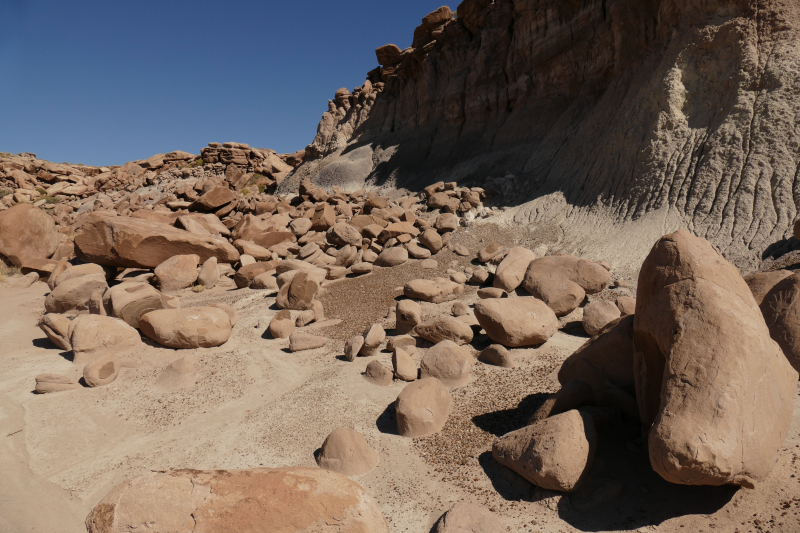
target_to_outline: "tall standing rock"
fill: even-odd
[[[661,238],[654,246],[640,271],[634,322],[634,361],[637,399],[643,424],[649,430],[648,445],[652,467],[666,480],[679,484],[702,485],[734,484],[751,487],[769,473],[789,429],[798,375],[769,334],[766,324],[749,288],[735,267],[729,263],[705,240],[682,230]]]

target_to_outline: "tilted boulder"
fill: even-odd
[[[473,338],[473,331],[468,325],[454,317],[447,315],[437,315],[416,326],[414,330],[418,336],[433,343],[438,343],[445,340],[448,340],[460,346],[471,342]]]
[[[234,247],[224,239],[219,237],[196,235],[174,227],[141,219],[129,217],[114,217],[90,214],[75,238],[76,255],[83,261],[118,267],[154,268],[174,255],[196,254],[202,263],[214,255],[220,263],[235,263],[239,258],[239,254]]]
[[[92,510],[86,518],[87,533],[122,533],[139,529],[143,523],[154,531],[261,531],[265,530],[298,533],[309,531],[320,533],[362,532],[388,533],[387,524],[371,497],[355,482],[340,474],[321,468],[296,468],[203,471],[193,470],[177,470],[164,473],[152,472],[126,480],[109,492]]]
[[[474,364],[474,358],[465,347],[457,345],[451,341],[444,340],[428,350],[421,360],[420,367],[421,378],[432,377],[436,378],[448,387],[461,387],[469,382]]]
[[[570,279],[570,273],[564,268],[554,264],[545,257],[531,262],[528,267],[522,285],[531,295],[543,301],[559,316],[564,316],[570,313],[579,306],[584,299],[586,294],[585,290],[577,283]]]
[[[495,298],[483,299],[475,304],[474,313],[480,325],[486,332],[490,339],[505,346],[512,347],[530,346],[544,343],[552,337],[558,329],[558,320],[554,312],[542,301],[532,297],[520,297],[516,298]]]
[[[17,267],[23,267],[27,259],[44,259],[52,257],[58,248],[60,240],[54,221],[43,211],[28,204],[18,204],[0,213],[0,256],[7,258],[10,263]]]
[[[112,353],[121,356],[132,352],[142,347],[141,339],[138,331],[118,318],[96,315],[82,315],[72,321],[69,332],[69,338],[73,353],[73,363],[77,365],[85,365],[99,358]]]
[[[39,326],[51,342],[63,350],[68,351],[72,350],[69,340],[69,329],[71,325],[71,321],[65,316],[61,314],[51,313],[47,313],[40,319]]]
[[[660,476],[673,483],[697,485],[733,484],[751,487],[769,473],[789,429],[798,376],[774,341],[749,288],[735,267],[728,262],[705,240],[681,230],[658,240],[643,264],[639,278],[634,326],[634,366],[640,415],[645,428],[649,428],[648,445],[651,465]]]
[[[522,247],[515,247],[510,249],[502,262],[498,265],[493,283],[494,287],[510,292],[519,287],[522,283],[530,263],[538,257],[532,251]]]
[[[225,311],[216,307],[203,307],[197,308],[156,310],[146,314],[140,318],[140,331],[151,339],[164,346],[177,349],[208,348],[224,344],[230,337],[232,328],[229,316]]]
[[[535,485],[546,489],[565,492],[573,492],[584,482],[593,462],[597,444],[597,433],[591,417],[576,410],[570,411],[548,418],[505,435],[493,445],[492,456],[502,465],[508,467]]]

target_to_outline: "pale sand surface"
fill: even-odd
[[[273,340],[257,327],[260,318],[274,315],[274,298],[249,289],[233,290],[230,285],[202,293],[180,292],[183,306],[225,301],[235,306],[241,316],[230,340],[219,348],[181,351],[146,345],[110,386],[41,395],[32,394],[36,374],[55,373],[78,377],[81,372],[37,327],[47,289],[43,282],[23,291],[0,285],[0,532],[83,532],[85,515],[107,491],[126,478],[154,470],[315,466],[314,454],[330,431],[341,425],[360,431],[382,458],[376,470],[356,479],[373,496],[393,532],[428,532],[439,516],[458,500],[484,504],[505,518],[509,531],[751,531],[800,532],[800,401],[796,396],[794,422],[771,476],[754,490],[669,485],[649,469],[636,426],[624,422],[604,429],[590,483],[573,495],[563,496],[536,488],[494,462],[489,452],[496,436],[520,427],[548,393],[557,389],[551,374],[587,337],[563,331],[539,348],[514,350],[520,368],[509,370],[476,363],[471,384],[453,391],[454,407],[447,425],[440,435],[414,440],[396,436],[392,404],[405,383],[380,388],[367,382],[361,375],[372,357],[349,363],[339,358],[349,320],[380,321],[386,309],[359,313],[359,289],[390,301],[399,279],[418,274],[414,263],[395,268],[390,277],[381,272],[328,285],[322,297],[329,317],[345,319],[341,324],[315,330],[335,340],[322,349],[290,354],[287,340]],[[170,362],[191,352],[200,359],[198,384],[189,390],[165,390],[155,380]],[[438,255],[441,270],[467,262],[447,252]],[[425,315],[448,311],[452,303],[424,305]],[[376,358],[391,367],[391,354],[383,350]],[[474,287],[462,296],[470,304],[476,300]],[[479,348],[487,339],[478,337],[473,345]]]

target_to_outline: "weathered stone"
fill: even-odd
[[[83,370],[83,376],[84,380],[89,387],[95,387],[107,385],[116,379],[122,367],[122,362],[118,355],[114,353],[110,353],[88,363]]]
[[[337,427],[328,436],[322,445],[317,461],[320,468],[336,472],[348,476],[358,476],[366,474],[375,468],[379,461],[378,453],[372,449],[361,434],[349,428]]]
[[[136,218],[103,216],[96,214],[90,214],[75,238],[76,253],[81,260],[110,266],[123,267],[153,268],[176,254],[188,255],[195,254],[201,263],[213,256],[223,263],[233,263],[239,259],[239,254],[233,246],[219,237],[202,237],[173,227]]]
[[[216,210],[223,206],[228,204],[235,199],[234,193],[226,186],[217,186],[205,193],[192,203],[191,209],[195,210],[208,211]]]
[[[776,270],[778,271],[760,272],[746,276],[744,279],[751,291],[757,304],[760,306],[764,299],[774,286],[784,279],[792,275],[793,272],[786,270]]]
[[[493,445],[492,455],[502,465],[510,468],[537,486],[550,490],[573,492],[584,482],[592,465],[597,444],[597,433],[591,417],[576,410],[572,410],[541,421],[505,435]]]
[[[281,310],[275,314],[269,324],[269,330],[273,338],[288,338],[295,332],[296,324],[292,317],[290,310]]]
[[[164,292],[173,292],[190,286],[197,280],[198,270],[199,256],[192,254],[187,255],[176,255],[166,260],[157,266],[154,271],[155,277],[160,288]]]
[[[95,506],[86,518],[87,533],[121,533],[135,530],[144,523],[159,531],[188,531],[186,527],[207,532],[268,530],[295,533],[310,531],[317,533],[363,532],[388,533],[386,522],[372,499],[359,485],[340,474],[321,468],[297,468],[201,471],[197,470],[176,470],[165,473],[153,472],[129,479],[113,489]]]
[[[75,380],[68,377],[55,374],[41,374],[35,377],[35,392],[38,394],[44,394],[84,388]]]
[[[164,308],[164,296],[148,283],[138,282],[124,282],[107,289],[103,296],[103,305],[107,315],[121,319],[134,328],[138,328],[140,318],[148,312]]]
[[[515,360],[512,354],[503,346],[499,344],[494,344],[481,351],[478,357],[478,360],[486,364],[507,368],[512,368],[516,366]]]
[[[532,261],[527,268],[523,282],[523,287],[533,296],[543,301],[554,311],[557,316],[564,316],[569,314],[582,303],[586,295],[585,290],[577,283],[571,280],[569,271],[558,265],[551,264],[548,257]]]
[[[612,302],[605,300],[597,300],[589,303],[584,309],[583,326],[585,331],[588,335],[593,336],[597,334],[607,325],[620,317],[621,315],[619,308]]]
[[[88,264],[69,266],[58,274],[52,285],[51,289],[55,289],[59,284],[75,278],[87,275],[98,274],[105,275],[105,271],[102,266],[90,263]]]
[[[88,310],[91,297],[95,291],[105,292],[108,286],[106,280],[105,274],[91,274],[70,279],[57,286],[45,299],[45,310],[49,313],[61,313],[72,310]]]
[[[636,302],[635,298],[628,296],[621,296],[616,299],[615,303],[621,314],[621,316],[626,316],[633,315],[635,312]]]
[[[409,382],[417,379],[418,371],[415,362],[407,352],[400,347],[395,346],[392,358],[393,370],[394,376],[401,380]]]
[[[504,290],[510,292],[514,290],[522,284],[524,277],[529,265],[536,259],[536,255],[531,251],[522,247],[515,247],[510,249],[508,253],[496,269],[493,286]]]
[[[449,393],[444,385],[437,378],[427,377],[406,386],[397,398],[395,405],[398,429],[399,434],[406,437],[421,437],[437,433],[443,428],[448,418],[452,401]]]
[[[197,280],[198,283],[208,289],[213,288],[219,280],[219,272],[218,261],[216,257],[210,257],[205,261],[200,269]]]
[[[199,361],[197,357],[193,355],[186,355],[170,363],[159,376],[156,381],[159,386],[169,389],[179,389],[192,387],[196,384],[198,376],[198,370],[197,366]]]
[[[483,263],[487,263],[493,258],[504,251],[505,249],[503,246],[495,244],[490,244],[485,247],[479,251],[477,258],[479,262]]]
[[[314,299],[319,289],[319,282],[313,278],[309,272],[304,270],[297,273],[290,282],[281,287],[281,289],[276,300],[278,307],[282,309],[303,310],[309,309],[313,304]]]
[[[344,356],[346,360],[351,362],[355,360],[357,356],[364,344],[364,337],[360,335],[351,338],[346,341],[344,351]]]
[[[18,204],[0,213],[0,256],[4,257],[13,265],[17,267],[23,267],[27,259],[43,259],[50,258],[56,251],[59,245],[59,234],[53,221],[45,212],[28,204]]]
[[[275,271],[276,265],[275,261],[269,261],[267,262],[258,262],[243,266],[237,271],[234,277],[234,282],[238,288],[246,288],[251,286],[256,277],[264,273],[270,273]]]
[[[448,340],[460,346],[471,342],[473,338],[473,333],[471,328],[463,322],[449,315],[438,315],[418,325],[414,328],[416,335],[435,344],[443,341]]]
[[[800,371],[800,275],[793,274],[778,282],[773,287],[763,298],[760,308],[770,332],[771,338],[777,342],[784,354],[795,370]]]
[[[391,384],[393,375],[391,370],[390,370],[377,360],[372,360],[367,366],[364,376],[367,381],[379,386],[387,386]]]
[[[776,455],[786,436],[792,419],[792,406],[799,376],[773,340],[749,288],[735,267],[728,262],[706,241],[683,230],[660,238],[644,262],[639,276],[636,313],[634,317],[634,363],[639,411],[645,428],[649,428],[648,442],[650,462],[655,471],[672,483],[699,485],[731,484],[752,486],[767,475],[774,464]]]
[[[418,239],[421,245],[427,248],[431,253],[436,254],[442,249],[443,245],[442,238],[436,230],[432,228],[428,228],[422,232]]]
[[[65,316],[61,314],[48,313],[41,318],[39,324],[40,329],[46,334],[49,340],[59,348],[66,351],[72,350],[69,340],[69,329],[71,325],[71,321]]]
[[[449,509],[437,522],[432,533],[500,533],[505,531],[505,527],[501,519],[496,515],[487,509],[478,505],[463,502],[459,502]]]
[[[139,332],[123,321],[117,318],[95,315],[83,315],[74,319],[71,323],[69,331],[69,339],[73,354],[73,363],[82,366],[103,356],[113,353],[121,356],[142,348],[142,344]]]
[[[393,267],[401,265],[408,261],[408,252],[405,248],[399,247],[394,247],[383,250],[378,256],[374,263],[376,266],[387,267]]]
[[[359,352],[360,356],[368,357],[376,355],[378,352],[381,344],[384,340],[386,336],[384,328],[379,324],[368,325],[363,334],[364,342]]]
[[[224,310],[214,307],[202,307],[198,308],[157,310],[146,314],[140,318],[140,331],[151,339],[165,346],[178,349],[207,348],[223,345],[229,339],[232,329],[229,316]]]
[[[419,279],[410,281],[404,285],[404,295],[408,298],[412,298],[426,301],[434,303],[440,303],[456,299],[456,295],[463,292],[464,287],[445,278],[436,278],[432,280]]]
[[[329,341],[326,337],[318,336],[300,332],[294,332],[289,338],[289,351],[294,352],[314,349],[324,347]]]
[[[484,299],[475,304],[474,310],[476,318],[489,337],[494,341],[509,347],[516,347],[537,345],[546,342],[558,330],[558,320],[554,312],[542,301],[531,297],[519,297],[504,299],[494,298]]]
[[[474,359],[467,349],[448,340],[444,340],[428,350],[422,359],[420,366],[422,378],[435,377],[448,387],[459,387],[467,384],[470,380]]]
[[[351,246],[361,247],[362,239],[360,232],[353,226],[344,222],[338,222],[333,225],[327,230],[326,235],[328,242],[336,246],[353,245]]]

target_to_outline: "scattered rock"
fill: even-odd
[[[199,256],[192,254],[188,255],[176,255],[166,260],[157,266],[154,271],[156,280],[163,292],[173,292],[191,286],[197,279],[198,273],[197,269],[199,261]]]
[[[140,331],[151,339],[167,347],[179,349],[208,348],[222,345],[228,340],[231,334],[232,328],[228,314],[221,309],[214,307],[203,307],[183,309],[166,309],[149,312],[140,318]]]
[[[250,285],[250,288],[256,290],[264,290],[270,293],[275,293],[279,291],[279,289],[276,278],[273,271],[263,272],[255,277]]]
[[[492,455],[502,465],[511,469],[535,485],[546,489],[572,493],[584,482],[594,459],[597,442],[597,434],[591,417],[576,410],[572,410],[565,413],[554,416],[505,435],[493,445]]]
[[[440,303],[456,299],[456,295],[463,292],[464,287],[445,278],[436,278],[432,280],[419,279],[410,281],[404,285],[404,295],[408,298],[418,299],[434,303]]]
[[[84,380],[89,387],[95,387],[107,385],[116,379],[122,367],[122,361],[116,354],[111,353],[94,360],[86,365],[83,370],[83,376]]]
[[[399,435],[406,437],[421,437],[437,433],[443,428],[448,418],[452,401],[449,393],[444,385],[437,378],[427,377],[406,386],[398,397],[395,404]]]
[[[607,300],[597,300],[589,303],[584,309],[583,322],[584,329],[588,335],[592,336],[596,335],[607,325],[620,317],[621,313],[616,304]]]
[[[374,356],[378,353],[380,345],[384,340],[386,336],[384,328],[379,324],[374,324],[367,327],[364,332],[363,335],[364,342],[360,350],[359,355],[366,357]]]
[[[466,349],[448,340],[444,340],[428,350],[422,359],[420,366],[421,378],[432,377],[436,378],[449,387],[459,387],[467,384],[470,380],[474,359]]]
[[[438,268],[438,262],[435,260],[431,259],[422,260],[419,264],[421,268],[426,269],[434,269]]]
[[[360,335],[351,338],[346,341],[344,351],[344,356],[346,360],[351,362],[355,360],[357,356],[364,344],[364,337]]]
[[[784,354],[795,370],[800,370],[800,275],[794,274],[776,283],[763,299],[760,309],[768,327],[771,338],[777,342]]]
[[[508,253],[499,265],[495,274],[493,285],[497,288],[510,292],[514,290],[522,284],[524,278],[529,265],[537,258],[532,251],[522,247],[514,247],[509,250]]]
[[[421,322],[421,318],[422,310],[420,305],[416,302],[412,300],[399,300],[396,305],[396,323],[395,330],[400,334],[404,334],[409,332],[417,325]]]
[[[378,256],[374,263],[376,266],[387,267],[393,267],[401,265],[408,261],[408,252],[405,248],[399,247],[384,249]]]
[[[393,375],[391,371],[377,360],[372,360],[367,366],[364,376],[369,382],[379,386],[387,386],[391,384]]]
[[[438,520],[432,533],[500,533],[505,531],[505,527],[501,519],[496,515],[484,507],[474,504],[459,502],[452,507]]]
[[[448,340],[460,346],[471,342],[473,338],[473,333],[471,328],[463,322],[449,315],[438,315],[416,326],[414,330],[418,336],[435,344],[445,340]]]
[[[512,354],[503,346],[499,344],[493,344],[481,351],[478,357],[478,360],[486,364],[507,368],[512,368],[516,366],[515,360]]]
[[[418,371],[415,362],[407,352],[400,347],[395,346],[392,360],[394,375],[398,379],[409,382],[417,379]]]
[[[356,275],[361,275],[371,273],[373,270],[373,265],[368,262],[361,262],[355,264],[350,267],[351,272]]]
[[[470,312],[469,306],[465,303],[460,301],[454,303],[451,309],[452,316],[458,317],[466,315]]]
[[[38,394],[43,394],[84,388],[76,381],[68,377],[55,374],[41,374],[35,377],[35,392]]]
[[[620,312],[622,316],[627,316],[635,314],[636,300],[635,298],[628,296],[621,296],[616,299],[616,305]]]
[[[559,316],[564,316],[569,314],[581,304],[585,298],[586,292],[579,284],[570,279],[570,271],[560,266],[552,264],[551,258],[542,258],[531,262],[526,271],[523,286],[531,295],[543,301]]]
[[[459,255],[459,256],[466,257],[470,255],[470,253],[468,249],[462,245],[457,245],[453,247],[454,254]]]
[[[164,298],[162,294],[148,283],[136,282],[124,282],[107,289],[103,296],[103,305],[107,315],[122,319],[133,328],[138,328],[140,317],[149,312],[164,308]]]
[[[300,271],[292,278],[291,282],[283,286],[280,291],[276,300],[278,307],[282,309],[305,310],[312,307],[312,303],[319,289],[319,282],[313,278],[311,274],[307,271]]]
[[[475,304],[474,311],[476,318],[489,337],[494,341],[509,347],[531,346],[541,344],[545,342],[554,335],[558,328],[558,320],[554,312],[543,301],[530,297],[517,297],[519,298],[500,299],[496,298],[484,299]]]
[[[322,468],[296,468],[204,471],[194,470],[177,470],[164,473],[152,472],[126,480],[108,493],[92,510],[86,518],[87,533],[119,533],[140,529],[141,524],[157,524],[159,531],[184,531],[187,523],[197,531],[256,531],[266,523],[272,531],[335,533],[350,531],[388,533],[386,522],[372,499],[359,485],[340,474]]]
[[[328,436],[323,443],[317,462],[321,468],[339,473],[348,476],[360,476],[372,471],[377,465],[379,461],[378,453],[372,449],[361,434],[349,428],[337,427]]]
[[[289,310],[281,310],[274,315],[269,325],[270,334],[277,339],[289,338],[295,331],[296,325]]]
[[[328,343],[328,339],[324,337],[312,335],[300,332],[296,332],[289,336],[289,350],[293,352],[309,350],[319,348],[326,345]]]
[[[509,295],[503,290],[498,288],[492,287],[485,287],[487,288],[482,288],[477,291],[477,296],[481,299],[494,299],[505,298]]]

